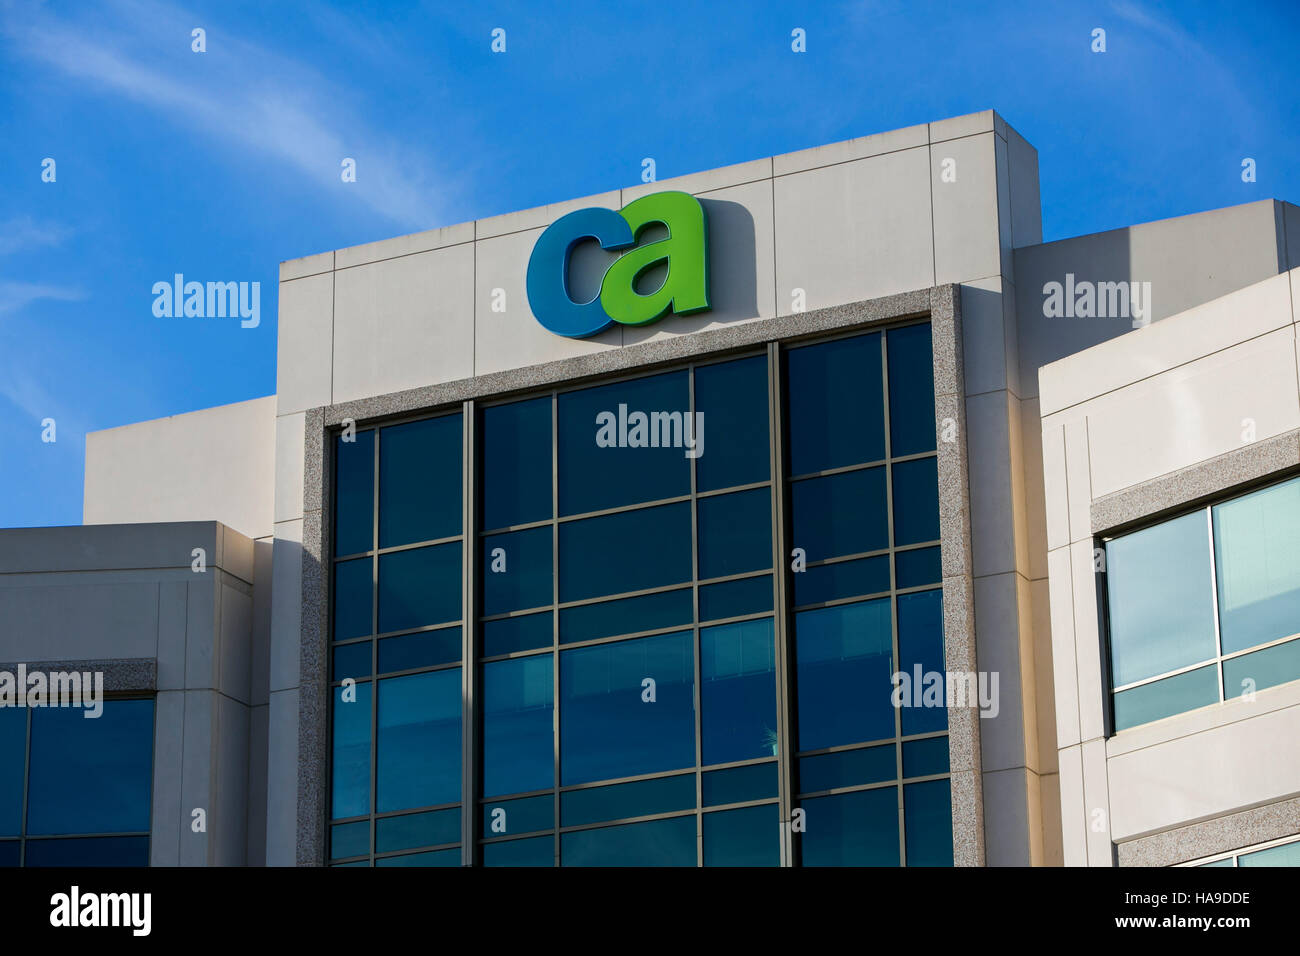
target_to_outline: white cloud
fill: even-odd
[[[59,245],[72,231],[54,222],[36,222],[29,215],[10,219],[0,224],[0,255],[6,255],[13,252],[34,247]]]
[[[15,311],[37,300],[80,301],[85,300],[85,295],[78,290],[70,288],[45,284],[18,281],[0,280],[0,315]]]

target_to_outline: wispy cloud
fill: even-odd
[[[0,315],[16,311],[35,301],[42,300],[69,301],[83,301],[86,297],[84,293],[76,289],[46,284],[4,280],[0,280]]]
[[[191,53],[189,41],[194,17],[152,0],[112,0],[87,21],[61,19],[46,7],[7,8],[2,30],[15,51],[87,84],[97,92],[124,97],[159,112],[171,122],[200,132],[216,147],[246,160],[250,152],[286,165],[293,175],[332,190],[347,188],[375,212],[408,228],[430,228],[440,222],[436,196],[448,188],[423,156],[413,155],[367,124],[346,105],[352,92],[305,64],[218,29],[218,24],[208,20],[208,54]],[[339,164],[345,156],[357,159],[358,181],[342,187]]]
[[[7,255],[17,251],[34,247],[58,245],[71,234],[72,230],[54,222],[37,222],[31,216],[14,217],[0,224],[0,255]]]

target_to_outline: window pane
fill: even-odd
[[[0,868],[15,868],[19,866],[20,862],[20,844],[18,840],[0,840]]]
[[[553,679],[552,654],[544,654],[484,664],[483,669],[483,729],[483,787],[486,796],[527,792],[552,787],[554,778]]]
[[[692,574],[691,515],[689,501],[560,524],[560,593],[562,603],[611,594],[646,589],[690,581]],[[625,555],[624,560],[611,560],[611,555]]]
[[[378,859],[375,863],[375,867],[455,867],[461,865],[461,849],[447,849],[444,850],[403,855]]]
[[[780,866],[780,831],[778,806],[772,804],[722,812],[707,813],[702,817],[704,866],[771,867]]]
[[[911,697],[903,700],[906,705],[901,708],[901,725],[904,736],[947,729],[946,688],[942,595],[941,588],[897,596],[897,611],[900,671],[909,675],[913,685]],[[927,704],[924,692],[928,674],[937,674],[942,696],[937,705]],[[918,666],[920,670],[922,686],[915,686]],[[970,689],[977,694],[978,685]]]
[[[53,834],[147,832],[150,828],[154,731],[154,700],[106,700],[99,718],[87,719],[82,708],[36,709],[32,711],[27,824],[27,834]]]
[[[1226,697],[1239,696],[1249,689],[1259,690],[1300,679],[1300,639],[1224,661],[1224,693]]]
[[[889,330],[887,342],[890,403],[890,452],[896,457],[930,451],[936,449],[936,427],[934,405],[933,369],[930,323]]]
[[[452,669],[388,679],[380,682],[378,706],[377,777],[377,813],[456,802],[460,799],[461,727],[461,669]]]
[[[903,746],[903,771],[906,778],[949,773],[949,744],[947,736],[905,742]]]
[[[455,414],[383,428],[380,437],[380,548],[454,536],[460,533],[462,521],[462,438],[461,415]]]
[[[376,852],[386,852],[455,843],[460,842],[461,812],[459,808],[381,818],[376,821]]]
[[[482,528],[490,530],[551,518],[552,499],[551,468],[552,460],[551,397],[546,397],[484,408],[482,416]]]
[[[453,621],[461,617],[461,542],[383,554],[379,559],[379,632],[388,632]]]
[[[771,521],[771,496],[767,487],[744,492],[703,498],[698,501],[699,579],[708,579],[767,569],[772,566]]]
[[[462,654],[462,632],[458,626],[384,639],[378,642],[378,661],[380,673],[386,673],[441,665],[461,660]]]
[[[896,786],[801,801],[806,813],[806,830],[801,840],[803,866],[899,866],[898,799]]]
[[[895,744],[837,752],[799,759],[799,791],[805,793],[818,792],[853,786],[883,782],[897,778],[897,749]]]
[[[1218,702],[1219,696],[1217,668],[1212,665],[1175,676],[1156,681],[1114,694],[1114,722],[1117,731]]]
[[[871,334],[791,349],[784,353],[791,474],[800,475],[884,458],[883,390],[880,333]]]
[[[894,557],[896,585],[900,589],[941,582],[941,549],[937,546],[933,547],[896,552]]]
[[[693,616],[692,590],[688,588],[613,601],[582,605],[561,610],[560,615],[561,643],[572,643],[686,624],[691,624]]]
[[[1214,507],[1214,519],[1219,612],[1223,653],[1230,653],[1300,632],[1300,510],[1300,479],[1294,479]]]
[[[332,826],[330,833],[330,859],[340,859],[370,854],[370,820]]]
[[[558,399],[559,417],[559,503],[561,516],[581,513],[688,494],[690,487],[690,461],[683,446],[686,417],[689,412],[688,376],[685,370],[560,394]],[[650,414],[679,412],[676,447],[663,447],[662,421],[653,439],[661,447],[651,447]],[[670,424],[669,445],[673,444]]]
[[[337,819],[362,815],[369,812],[370,776],[370,733],[372,684],[365,681],[354,686],[355,699],[344,702],[343,695],[345,688],[333,689],[332,766],[332,818]]]
[[[0,836],[17,836],[21,834],[24,778],[22,770],[26,760],[27,709],[0,707],[0,766],[6,769],[0,775]]]
[[[894,736],[894,720],[892,703],[892,634],[889,598],[802,612],[795,616],[799,750],[810,750]]]
[[[1300,842],[1293,842],[1262,850],[1238,855],[1238,866],[1261,867],[1300,867]]]
[[[803,548],[811,561],[882,549],[888,547],[888,523],[886,501],[885,473],[883,468],[872,468],[792,483],[793,547]]]
[[[368,557],[335,563],[333,639],[340,640],[365,636],[372,634],[373,558]]]
[[[526,833],[552,829],[554,825],[555,807],[553,794],[508,801],[497,801],[485,803],[482,808],[484,836],[491,837]]]
[[[483,656],[494,656],[545,647],[552,644],[553,616],[550,611],[536,614],[503,619],[483,623]]]
[[[700,621],[710,621],[754,613],[769,612],[773,610],[773,586],[770,574],[758,577],[748,578],[699,587]]]
[[[562,785],[567,785],[689,767],[695,764],[692,634],[683,632],[561,651],[561,737]]]
[[[702,797],[704,806],[713,806],[737,803],[778,796],[778,765],[775,761],[705,773],[702,776]]]
[[[707,440],[703,453],[696,460],[698,490],[707,491],[767,480],[770,474],[767,368],[766,356],[755,357],[700,367],[695,370],[695,408],[704,418]]]
[[[333,651],[333,668],[332,679],[336,681],[348,678],[356,679],[370,676],[372,660],[372,642],[366,641],[336,646]]]
[[[145,836],[130,837],[107,837],[68,839],[27,840],[25,865],[29,867],[144,867],[149,865],[149,838]]]
[[[945,780],[904,785],[904,815],[907,858],[907,866],[953,866],[953,858],[950,781]]]
[[[663,777],[611,786],[568,791],[561,793],[561,826],[568,827],[617,819],[644,816],[694,808],[696,801],[694,773],[668,777]]]
[[[553,867],[555,862],[555,842],[553,837],[545,836],[520,840],[516,840],[485,844],[483,848],[483,861],[485,866],[494,867]]]
[[[702,742],[704,764],[724,763],[777,755],[775,660],[773,624],[769,618],[706,628],[700,631],[701,662]]]
[[[549,605],[553,603],[552,548],[552,530],[550,525],[524,531],[485,537],[482,546],[481,575],[483,591],[483,613],[488,616]]]
[[[565,866],[695,866],[697,862],[696,843],[696,817],[690,816],[571,832],[561,836],[561,863]]]
[[[1196,512],[1110,541],[1106,547],[1112,673],[1113,685],[1119,686],[1212,658],[1215,654],[1215,645],[1207,522],[1204,512]]]
[[[824,603],[837,599],[883,592],[890,590],[889,555],[880,555],[874,557],[809,567],[805,570],[794,575],[794,601],[796,606]]]
[[[937,540],[939,536],[939,522],[937,468],[937,458],[931,457],[892,464],[894,531],[894,545],[901,546]]]
[[[344,441],[340,434],[335,443],[335,556],[373,550],[374,468],[374,431],[355,432],[352,441]]]

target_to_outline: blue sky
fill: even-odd
[[[141,0],[45,4],[0,0],[0,441],[0,527],[80,523],[85,432],[274,393],[276,283],[282,260],[638,183],[642,157],[653,156],[663,178],[989,108],[996,109],[1039,150],[1045,241],[1264,198],[1300,199],[1300,71],[1294,54],[1300,4],[1100,2],[927,3],[656,2],[478,3],[170,3]],[[188,321],[154,317],[152,286],[180,272],[195,279],[262,283],[262,323],[245,330],[237,320]],[[340,181],[341,158],[357,159],[357,182]],[[1090,52],[1091,30],[1107,30],[1107,53]],[[1241,159],[1257,161],[1257,183],[1241,182]],[[791,53],[790,32],[805,29],[807,53]],[[491,53],[491,31],[506,30],[506,54]],[[207,53],[191,51],[193,28],[206,29]],[[45,157],[56,159],[56,182],[41,182]],[[44,418],[56,420],[56,442],[41,441]]]

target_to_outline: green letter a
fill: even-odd
[[[628,222],[636,238],[648,224],[659,222],[668,227],[668,238],[632,248],[612,264],[602,282],[600,300],[605,312],[618,323],[640,326],[653,321],[670,310],[680,315],[709,309],[707,221],[703,205],[694,197],[680,191],[667,191],[646,196],[629,204],[620,213]],[[662,261],[668,261],[668,273],[661,288],[648,295],[637,294],[635,286],[638,277]]]

